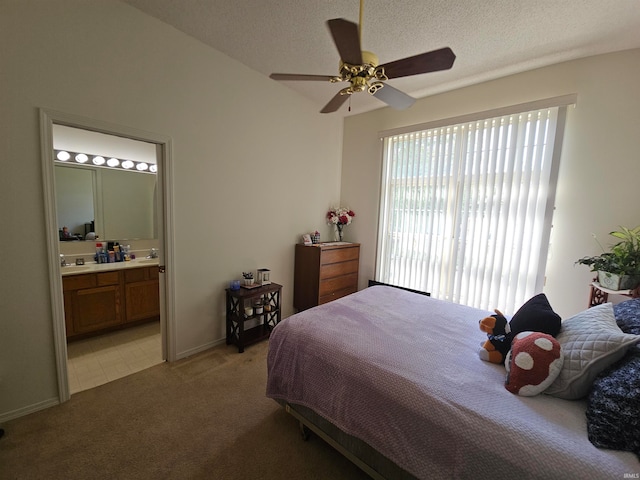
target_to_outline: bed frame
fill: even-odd
[[[299,421],[299,426],[302,438],[307,441],[313,433],[330,445],[375,480],[397,479],[402,480],[418,480],[413,475],[403,469],[362,440],[347,434],[309,408],[299,405],[276,400],[284,407],[286,412]],[[368,287],[379,285],[387,286],[404,290],[430,297],[430,293],[380,282],[373,280],[368,280]]]
[[[299,421],[299,427],[303,440],[308,441],[312,433],[314,433],[375,480],[397,479],[402,480],[418,480],[414,476],[400,467],[366,443],[355,437],[347,434],[309,408],[276,400],[284,407],[286,412]]]

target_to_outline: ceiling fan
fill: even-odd
[[[349,86],[339,91],[322,109],[320,113],[329,113],[337,111],[348,98],[354,93],[366,91],[383,102],[396,109],[407,109],[415,102],[414,98],[384,82],[391,79],[450,69],[456,57],[452,50],[447,47],[379,65],[378,57],[373,53],[361,50],[361,36],[363,0],[361,0],[359,25],[341,18],[328,20],[327,24],[334,42],[340,55],[339,72],[337,76],[276,73],[271,73],[270,78],[283,81],[328,81],[332,83],[348,82]]]

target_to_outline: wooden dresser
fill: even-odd
[[[294,307],[300,311],[329,302],[357,291],[358,279],[360,244],[356,243],[336,242],[311,245],[297,244],[295,248],[294,295]]]

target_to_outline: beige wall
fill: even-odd
[[[574,261],[583,256],[598,253],[599,249],[592,237],[593,232],[606,246],[615,240],[607,234],[621,225],[632,227],[640,224],[640,74],[640,49],[564,63],[419,100],[410,110],[399,112],[388,108],[348,118],[345,122],[342,177],[342,202],[349,205],[359,216],[349,228],[349,239],[362,243],[361,288],[374,275],[381,155],[379,131],[567,94],[577,93],[577,106],[569,109],[560,168],[545,291],[553,307],[565,318],[586,308],[588,297],[588,285],[592,277],[586,266],[574,266]]]
[[[243,271],[270,267],[272,281],[283,284],[284,315],[292,313],[293,246],[301,234],[317,229],[325,236],[329,235],[324,219],[327,207],[339,201],[342,125],[340,118],[317,114],[316,107],[286,88],[125,4],[105,0],[23,1],[0,1],[0,187],[2,235],[0,257],[0,422],[54,403],[58,397],[47,265],[46,240],[45,218],[38,109],[46,108],[168,136],[173,144],[175,271],[176,352],[180,357],[207,347],[224,338],[224,288]]]

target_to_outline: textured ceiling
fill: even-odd
[[[603,53],[640,47],[640,0],[394,0],[365,0],[363,13],[362,48],[378,55],[381,64],[447,46],[452,48],[457,57],[451,70],[390,80],[389,84],[417,98],[564,61]],[[354,0],[122,0],[128,4],[215,48],[251,68],[266,75],[274,72],[331,75],[337,74],[339,57],[325,23],[330,18],[344,18],[358,24],[360,1]],[[316,103],[318,112],[343,86],[321,82],[281,82]],[[350,113],[346,103],[335,115],[355,114],[387,106],[365,92],[352,97]]]

